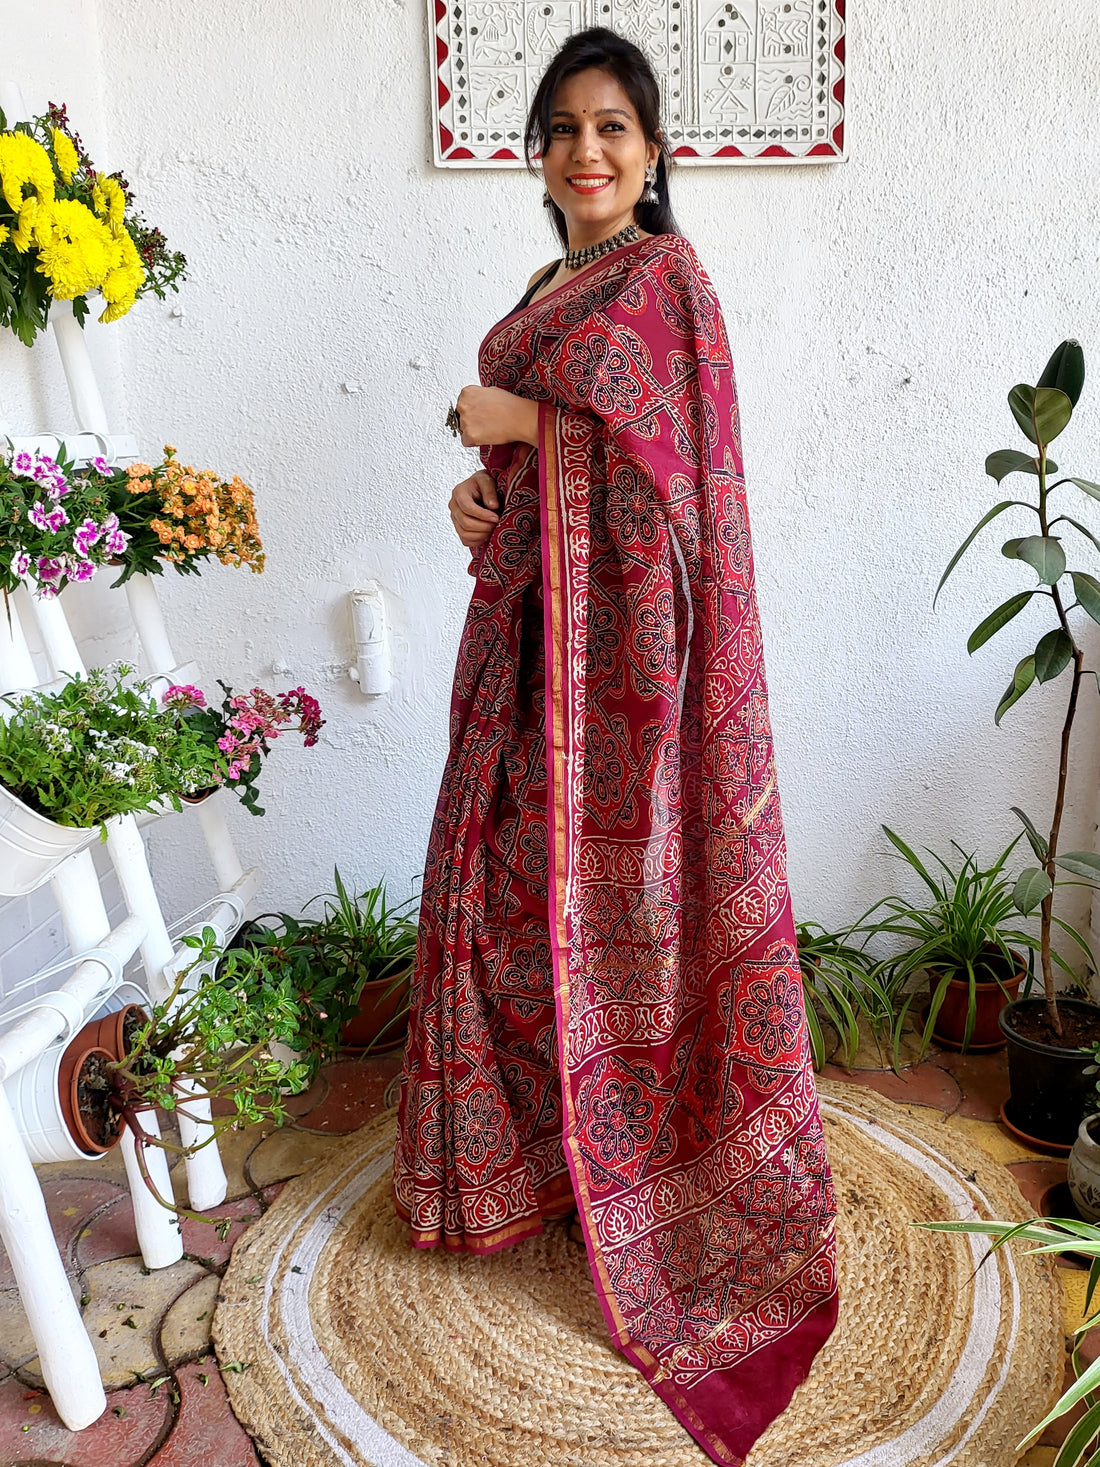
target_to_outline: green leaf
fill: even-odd
[[[1081,606],[1094,621],[1100,623],[1100,581],[1087,573],[1081,572],[1071,572],[1071,576],[1078,601]]]
[[[985,618],[971,634],[967,644],[968,651],[971,655],[1016,616],[1025,607],[1036,592],[1032,590],[1018,593],[1004,602]]]
[[[989,454],[985,462],[985,472],[999,484],[1010,474],[1016,472],[1024,472],[1038,476],[1038,463],[1035,457],[1018,450],[1006,449]]]
[[[1085,371],[1083,349],[1076,339],[1068,339],[1060,344],[1050,358],[1038,382],[1039,388],[1055,388],[1067,395],[1075,408],[1078,403],[1085,379]]]
[[[1044,446],[1054,440],[1070,421],[1074,406],[1066,393],[1051,387],[1034,388],[1026,384],[1019,384],[1010,391],[1008,401],[1017,423],[1032,442]]]
[[[1013,901],[1018,911],[1025,915],[1033,911],[1052,891],[1052,884],[1046,872],[1038,867],[1031,867],[1024,870],[1015,884],[1013,891]]]
[[[1018,537],[1007,540],[1002,546],[1001,553],[1005,558],[1014,559],[1018,558],[1018,552],[1019,548],[1024,542],[1024,537]]]
[[[1074,647],[1072,641],[1060,626],[1046,634],[1038,643],[1035,650],[1035,677],[1041,683],[1051,681],[1061,673],[1072,658]]]
[[[1054,523],[1064,522],[1069,524],[1090,541],[1097,550],[1100,551],[1100,540],[1085,526],[1070,516],[1066,515],[1061,515],[1051,524],[1052,529]]]
[[[1012,680],[998,705],[995,715],[995,723],[998,727],[1003,716],[1024,694],[1035,680],[1035,660],[1033,654],[1028,654],[1017,664]]]
[[[998,503],[975,525],[963,543],[953,556],[937,587],[933,602],[933,608],[943,586],[953,570],[981,530],[997,516],[1013,505],[1025,508],[1033,508],[1025,502],[1009,500]]]
[[[1066,558],[1059,539],[1049,536],[1028,536],[1020,540],[1015,557],[1034,567],[1041,583],[1049,585],[1055,585],[1066,569]]]
[[[1092,881],[1100,881],[1100,856],[1090,852],[1070,852],[1055,858],[1059,867],[1068,871],[1072,874],[1080,876]]]
[[[1072,483],[1095,499],[1100,499],[1100,484],[1080,478],[1070,477],[1063,482]]]
[[[1100,1431],[1100,1403],[1094,1403],[1073,1427],[1064,1441],[1054,1461],[1053,1467],[1082,1467],[1084,1455]]]
[[[1025,812],[1018,807],[1012,806],[1011,810],[1020,820],[1024,826],[1030,844],[1037,858],[1041,861],[1045,861],[1048,850],[1048,842],[1040,833]]]

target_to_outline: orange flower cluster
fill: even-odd
[[[252,490],[236,475],[227,483],[213,470],[197,470],[176,460],[174,447],[166,446],[164,463],[154,468],[137,462],[126,469],[130,494],[155,494],[160,501],[160,512],[150,523],[162,546],[161,558],[180,564],[213,554],[225,565],[247,565],[254,573],[263,571],[265,558],[258,531]]]

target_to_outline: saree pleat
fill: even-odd
[[[836,1322],[834,1200],[808,1049],[753,579],[735,388],[721,313],[705,273],[685,240],[660,235],[615,252],[576,281],[505,318],[482,343],[481,379],[539,402],[540,443],[485,454],[503,492],[502,519],[476,560],[476,584],[461,642],[451,712],[451,742],[426,867],[394,1177],[395,1201],[416,1245],[489,1251],[540,1231],[543,1220],[579,1207],[595,1289],[612,1337],[716,1462],[736,1467],[792,1394]]]

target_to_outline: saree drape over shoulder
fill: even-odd
[[[476,584],[461,641],[451,710],[450,749],[428,852],[395,1167],[395,1201],[416,1245],[488,1251],[541,1231],[543,1220],[580,1208],[593,1281],[613,1340],[716,1462],[737,1465],[789,1399],[836,1322],[834,1199],[808,1051],[754,589],[735,388],[726,335],[714,290],[688,243],[668,234],[632,243],[495,326],[481,346],[481,380],[539,402],[540,442],[486,452],[504,495],[500,523],[475,560]]]

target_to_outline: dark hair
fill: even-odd
[[[585,70],[600,69],[610,74],[622,87],[636,111],[647,142],[657,143],[661,149],[656,166],[655,188],[659,198],[656,204],[637,203],[634,216],[639,226],[652,234],[680,233],[669,200],[668,173],[673,158],[660,128],[660,89],[651,65],[642,51],[629,40],[604,27],[593,27],[572,35],[552,59],[537,88],[528,116],[524,142],[528,167],[534,173],[533,158],[549,149],[551,138],[551,111],[555,94],[564,80]],[[553,202],[548,207],[560,239],[568,247],[568,233],[564,212]]]

